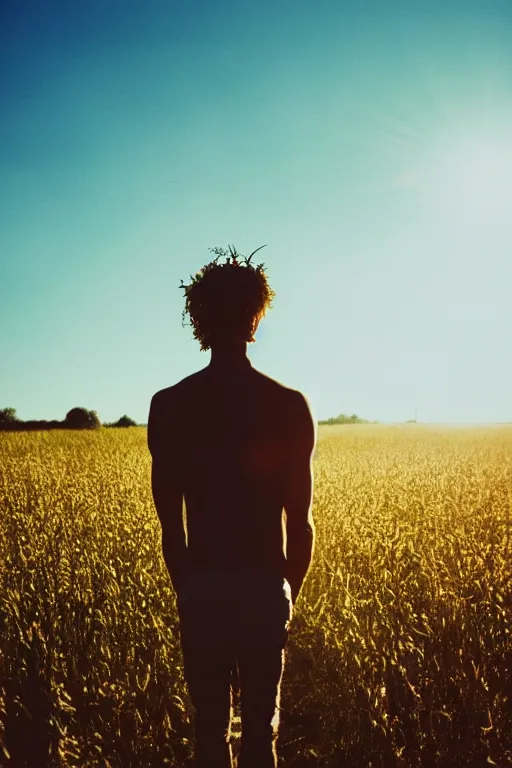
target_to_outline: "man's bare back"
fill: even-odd
[[[307,502],[301,509],[289,509],[294,493],[293,482],[300,484],[300,461],[309,463],[315,430],[306,401],[301,393],[285,386],[253,368],[247,357],[230,365],[211,365],[154,395],[151,407],[148,440],[153,456],[158,455],[162,477],[179,476],[186,507],[187,544],[187,569],[255,570],[288,578],[293,589],[301,575],[291,572],[285,555],[283,529],[283,508],[303,519],[296,522],[309,529]],[[166,521],[161,519],[164,532]]]

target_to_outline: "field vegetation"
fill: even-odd
[[[512,491],[512,429],[428,429],[415,425],[403,428],[366,425],[321,428],[315,459],[314,514],[318,532],[314,563],[295,609],[283,688],[280,751],[283,767],[478,766],[512,764],[512,648],[511,641],[512,595],[511,506]],[[161,556],[159,530],[150,492],[150,461],[144,428],[74,432],[2,433],[0,444],[0,766],[102,766],[116,768],[186,765],[193,747],[192,712],[183,679],[175,599]]]

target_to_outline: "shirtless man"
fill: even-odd
[[[228,252],[216,248],[217,258],[200,271],[185,290],[187,312],[202,350],[212,349],[210,365],[153,396],[148,425],[148,442],[152,457],[152,485],[154,501],[161,524],[163,554],[177,597],[185,677],[195,710],[196,768],[233,768],[230,739],[232,669],[237,665],[241,690],[242,739],[239,768],[274,768],[277,764],[275,746],[279,720],[279,699],[285,647],[293,608],[311,561],[314,543],[314,528],[311,512],[313,479],[311,462],[317,430],[305,397],[254,369],[247,356],[247,342],[252,342],[259,322],[275,295],[268,285],[262,263],[256,268],[231,248],[224,264],[217,261]]]

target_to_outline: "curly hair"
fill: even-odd
[[[272,304],[275,293],[269,286],[263,263],[254,267],[250,262],[255,253],[265,246],[261,246],[247,258],[237,252],[233,245],[228,250],[219,247],[209,248],[217,257],[201,268],[194,276],[190,275],[191,283],[186,285],[181,281],[180,288],[184,289],[185,307],[182,314],[182,325],[185,326],[185,318],[189,315],[194,337],[200,342],[201,351],[208,350],[215,341],[233,337],[248,342],[255,341],[254,334],[260,321]],[[221,257],[225,257],[225,263],[218,263]]]

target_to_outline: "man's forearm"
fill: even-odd
[[[314,549],[315,537],[315,531],[313,526],[309,522],[301,528],[294,526],[287,527],[287,579],[290,584],[293,602],[295,602],[311,563]]]
[[[162,533],[162,550],[164,559],[174,590],[178,594],[182,583],[188,572],[189,566],[188,549],[185,540],[185,536],[182,529],[182,536],[178,530],[173,532],[167,531]]]
[[[154,478],[153,487],[153,498],[162,529],[162,549],[164,560],[174,588],[177,593],[182,580],[188,570],[188,552],[183,515],[183,495],[176,493],[170,494],[163,491],[160,484]]]

